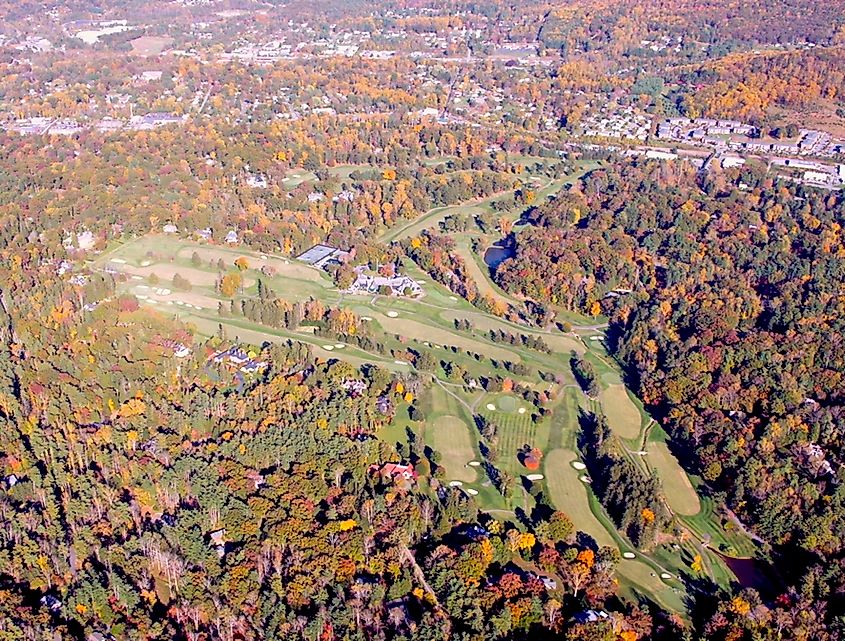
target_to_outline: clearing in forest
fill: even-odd
[[[130,41],[133,54],[144,56],[156,56],[160,54],[174,42],[173,38],[166,36],[142,36]]]

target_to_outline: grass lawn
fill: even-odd
[[[706,541],[710,546],[731,556],[744,557],[753,557],[757,550],[757,545],[748,537],[740,531],[736,525],[728,521],[723,525],[717,513],[713,500],[703,495],[700,499],[701,510],[696,516],[681,517],[681,521],[700,539]]]
[[[443,345],[453,345],[468,351],[480,353],[492,358],[517,362],[521,361],[519,354],[505,348],[483,342],[472,338],[463,333],[433,326],[415,318],[420,318],[417,314],[402,312],[397,317],[393,318],[380,314],[373,314],[372,316],[386,332],[405,336],[412,339]]]
[[[143,56],[157,56],[174,42],[173,38],[165,36],[142,36],[130,41],[132,49],[132,53]]]
[[[622,438],[630,440],[638,438],[641,428],[641,414],[629,397],[629,393],[626,387],[620,383],[611,385],[600,391],[599,398],[602,409],[613,432]]]
[[[470,461],[479,460],[473,445],[470,429],[463,419],[450,415],[442,415],[433,420],[429,420],[426,430],[430,435],[430,440],[433,448],[441,454],[443,464],[447,471],[447,480],[456,480],[468,483],[477,482],[481,469],[467,465]]]
[[[379,240],[385,244],[415,236],[425,229],[436,227],[449,216],[473,216],[484,211],[484,200],[480,200],[476,203],[460,205],[445,206],[433,208],[410,222],[400,223],[398,227],[394,227],[386,231]]]
[[[615,540],[593,513],[590,508],[586,484],[579,479],[587,472],[575,470],[571,464],[579,459],[573,451],[566,449],[557,449],[544,456],[544,468],[549,494],[555,506],[569,516],[577,530],[589,534],[599,546],[608,546],[617,547]]]
[[[461,257],[466,265],[469,276],[476,282],[480,294],[484,295],[488,295],[495,300],[501,300],[508,304],[519,305],[521,304],[492,283],[490,276],[489,271],[482,259],[473,252],[470,246],[470,239],[466,237],[461,237],[456,242],[455,249],[455,253]]]
[[[664,492],[672,511],[679,515],[686,516],[693,516],[699,513],[701,508],[699,498],[688,477],[673,454],[671,453],[665,440],[654,440],[647,443],[647,462],[654,470],[656,476],[661,480]]]
[[[532,473],[518,461],[518,454],[525,446],[536,447],[545,452],[548,446],[549,430],[549,419],[542,420],[535,424],[531,417],[536,410],[532,405],[511,394],[501,393],[499,394],[488,394],[483,397],[477,408],[478,413],[486,419],[498,426],[498,458],[496,465],[516,476]],[[526,409],[523,414],[518,413],[519,408]],[[491,410],[489,406],[496,408]]]
[[[291,190],[305,182],[312,182],[317,180],[316,175],[312,172],[301,169],[291,169],[286,175],[282,182],[282,186],[284,189]]]

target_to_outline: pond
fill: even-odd
[[[755,558],[742,558],[729,556],[716,552],[735,575],[739,584],[745,588],[753,588],[765,595],[770,594],[776,590],[779,582],[773,566],[766,562]]]
[[[505,247],[497,245],[493,245],[485,251],[483,259],[486,265],[492,270],[496,269],[502,262],[509,258],[515,257],[515,250],[511,246]]]

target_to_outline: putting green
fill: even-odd
[[[518,401],[512,396],[501,396],[497,398],[495,404],[497,405],[498,409],[504,412],[513,412],[516,410]]]

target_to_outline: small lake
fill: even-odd
[[[493,245],[485,251],[483,259],[486,265],[492,270],[496,269],[502,262],[509,258],[515,257],[515,250],[511,247],[504,247],[497,245]]]
[[[765,595],[772,595],[776,590],[780,582],[775,574],[773,566],[760,559],[732,557],[716,552],[735,575],[739,584],[743,587],[753,588]]]

